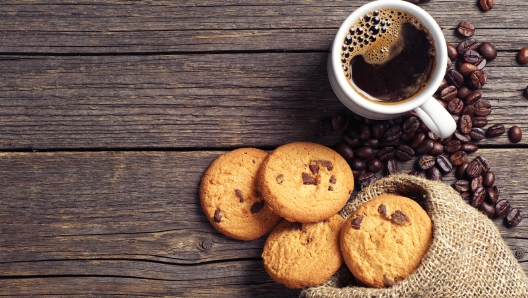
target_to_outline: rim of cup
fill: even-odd
[[[441,29],[434,19],[423,9],[411,3],[400,0],[377,0],[366,4],[360,7],[350,14],[341,25],[334,40],[331,51],[333,68],[332,67],[336,80],[340,87],[354,103],[368,110],[385,114],[400,114],[411,110],[419,106],[432,97],[441,83],[445,75],[445,71],[447,67],[447,47],[445,39]],[[391,8],[408,12],[417,18],[427,29],[433,40],[436,53],[435,60],[435,67],[427,86],[418,94],[411,99],[403,102],[392,104],[383,104],[368,100],[356,92],[342,72],[341,61],[340,62],[343,42],[352,24],[367,13],[382,8]]]

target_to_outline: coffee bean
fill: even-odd
[[[493,190],[497,195],[498,197],[500,194],[500,190],[498,186],[495,185],[491,187],[492,190],[493,188]]]
[[[389,174],[394,174],[399,173],[399,168],[397,163],[396,160],[392,159],[390,159],[387,163],[387,169]]]
[[[487,61],[484,57],[480,57],[478,61],[475,63],[475,67],[476,66],[478,70],[483,70],[487,63]]]
[[[465,52],[463,56],[463,60],[467,63],[473,64],[473,65],[480,61],[481,57],[479,53],[477,51],[473,50],[469,50]]]
[[[464,77],[457,71],[453,69],[449,69],[446,73],[445,77],[449,84],[455,86],[456,88],[460,88],[463,85],[464,81]]]
[[[471,205],[476,208],[480,207],[484,201],[486,196],[486,190],[482,187],[478,187],[474,192],[471,201]]]
[[[524,47],[518,52],[517,59],[519,63],[524,64],[528,63],[528,47]]]
[[[445,146],[449,141],[453,139],[453,135],[448,136],[447,138],[443,138],[439,140],[440,143]]]
[[[466,171],[469,164],[470,163],[466,162],[464,163],[463,163],[457,167],[455,173],[455,177],[458,179],[465,179],[466,177]]]
[[[397,118],[389,119],[388,122],[391,127],[394,126],[398,126],[402,124],[403,122],[403,118],[401,117],[395,117]]]
[[[367,172],[362,174],[358,177],[358,181],[362,187],[366,187],[377,180],[377,178],[374,173],[371,172]]]
[[[408,132],[410,133],[405,133],[401,136],[400,141],[405,143],[409,141],[415,136],[415,132]]]
[[[522,212],[519,210],[515,208],[514,208],[510,210],[506,217],[506,222],[508,226],[513,227],[518,225],[522,220]]]
[[[440,138],[437,135],[430,131],[429,130],[426,134],[426,136],[430,139],[434,141],[438,140]]]
[[[474,141],[479,141],[485,138],[485,131],[481,128],[473,128],[470,133],[469,136],[470,134],[471,139],[476,140]]]
[[[487,195],[486,199],[489,203],[494,204],[498,203],[499,195],[495,189],[497,188],[495,188],[491,187],[487,189]]]
[[[488,171],[483,177],[483,186],[488,188],[492,187],[495,181],[495,175],[492,171]]]
[[[423,141],[426,138],[425,133],[418,133],[410,140],[409,145],[411,148],[416,149]]]
[[[434,145],[434,141],[431,139],[426,139],[416,148],[415,152],[417,155],[421,155],[428,154],[432,151]]]
[[[320,136],[324,136],[329,135],[332,131],[332,126],[331,119],[327,118],[323,119],[321,119],[317,124],[317,129],[318,133]]]
[[[343,141],[352,148],[356,148],[360,146],[361,144],[361,140],[360,142],[359,138],[352,138],[348,133],[344,133],[343,136]]]
[[[362,159],[358,158],[354,158],[350,161],[350,165],[352,169],[358,171],[362,171],[366,169],[367,165],[366,161]]]
[[[485,84],[487,80],[487,75],[481,71],[479,69],[471,74],[469,78],[470,82],[470,84],[474,89],[478,89],[482,88]]]
[[[380,171],[381,171],[383,164],[378,158],[371,158],[367,163],[367,170],[368,172],[377,173]]]
[[[461,113],[462,109],[464,108],[464,104],[461,99],[460,99],[456,97],[449,101],[447,108],[448,111],[453,114],[457,114]]]
[[[376,122],[372,125],[371,129],[372,137],[377,139],[380,140],[381,140],[388,128],[390,127],[387,121],[382,121],[380,122]]]
[[[440,99],[443,101],[448,102],[455,98],[457,95],[458,91],[456,87],[452,85],[450,85],[443,89],[440,93]]]
[[[481,164],[483,171],[483,173],[487,173],[491,168],[490,164],[488,160],[482,156],[477,156],[475,159]]]
[[[473,34],[475,33],[475,26],[468,22],[460,22],[458,25],[458,26],[457,30],[459,34],[465,37],[469,37],[474,35]]]
[[[433,142],[433,147],[429,153],[430,155],[437,156],[443,153],[444,151],[444,145],[443,145],[439,142]]]
[[[464,134],[469,134],[471,131],[473,127],[472,123],[472,119],[471,116],[467,115],[463,115],[460,117],[459,126],[460,132]]]
[[[468,95],[473,92],[473,91],[466,86],[464,85],[459,88],[458,91],[457,97],[459,97],[461,99],[465,100]]]
[[[522,133],[521,129],[517,126],[513,126],[509,129],[508,134],[509,140],[513,143],[517,143],[521,141],[522,139]]]
[[[467,143],[471,141],[471,137],[469,135],[463,134],[458,131],[455,131],[454,134],[453,133],[455,139],[457,139],[463,143]]]
[[[478,102],[474,104],[474,105],[476,109],[476,115],[479,116],[486,116],[490,114],[491,112],[491,106],[490,102],[486,101],[478,101]]]
[[[491,137],[497,137],[505,133],[505,129],[504,125],[500,124],[496,124],[489,127],[488,128],[486,132],[486,136]]]
[[[402,128],[403,132],[406,134],[410,133],[414,133],[419,127],[420,125],[419,120],[415,117],[410,117],[403,123]]]
[[[441,171],[445,173],[449,173],[452,172],[453,168],[453,166],[451,162],[447,157],[443,155],[440,155],[436,157],[436,164],[437,166]]]
[[[403,135],[403,131],[401,130],[401,126],[397,125],[389,128],[384,134],[383,139],[388,142],[400,140],[398,139]]]
[[[461,142],[458,140],[453,140],[453,139],[446,143],[445,147],[444,145],[444,150],[449,153],[453,153],[459,150],[461,146]]]
[[[412,171],[408,172],[408,175],[419,177],[422,177],[422,174],[419,172],[414,170],[410,170]]]
[[[389,160],[394,158],[395,156],[395,148],[393,147],[386,147],[378,151],[378,157],[382,162],[386,162]]]
[[[470,162],[466,169],[466,177],[470,178],[471,179],[480,176],[482,173],[482,167],[480,163],[475,159],[474,160]]]
[[[463,143],[465,144],[461,144],[460,150],[467,152],[465,153],[469,153],[476,152],[478,150],[478,146],[476,144],[472,143]]]
[[[336,144],[334,148],[334,150],[340,154],[346,161],[350,160],[354,157],[354,153],[352,148],[347,144],[345,142],[341,142],[337,144]]]
[[[473,196],[469,193],[471,192],[462,192],[464,193],[460,193],[461,198],[465,201],[468,202],[471,200],[471,196]]]
[[[362,170],[354,170],[352,171],[353,173],[354,178],[357,178],[355,179],[359,178],[360,175],[364,173],[364,171]]]
[[[457,190],[459,192],[465,192],[469,190],[469,185],[470,185],[469,181],[465,180],[457,180],[454,185],[455,190]]]
[[[467,153],[463,151],[459,150],[459,151],[454,152],[449,158],[452,163],[454,166],[458,166],[467,161]]]
[[[472,73],[478,70],[477,66],[474,64],[465,62],[465,63],[462,64],[457,68],[460,73],[465,77],[467,77]]]
[[[401,160],[404,161],[408,161],[412,159],[414,155],[414,150],[410,147],[406,145],[401,145],[397,147],[396,152],[396,157]]]
[[[465,101],[464,103],[467,105],[472,105],[479,101],[480,100],[482,96],[481,92],[476,91],[470,93],[466,96]]]
[[[500,200],[495,204],[496,214],[497,217],[502,218],[506,217],[506,216],[509,212],[511,210],[511,206],[508,200],[504,199],[503,199],[501,200]]]
[[[433,156],[429,155],[422,155],[417,161],[417,163],[418,167],[422,170],[426,170],[432,167],[436,164],[435,158]]]
[[[484,11],[488,11],[491,10],[494,6],[494,0],[479,0],[479,2],[481,7]]]
[[[371,139],[367,139],[362,142],[361,145],[363,146],[370,147],[374,149],[376,149],[378,148],[380,143],[378,139],[372,138]]]
[[[472,123],[473,127],[481,128],[486,126],[488,123],[488,121],[486,117],[478,116],[477,117],[473,117]]]
[[[476,112],[476,108],[472,105],[468,105],[464,107],[461,113],[461,115],[470,115],[468,116],[472,117],[474,116]]]
[[[372,138],[372,135],[370,130],[370,126],[365,123],[362,123],[358,125],[357,130],[359,137],[360,140],[363,141]]]
[[[457,48],[459,55],[463,55],[466,51],[471,50],[475,50],[477,49],[479,45],[474,38],[470,38],[463,41],[459,44]]]
[[[458,53],[457,49],[454,45],[450,44],[447,44],[447,49],[448,57],[452,60],[454,60],[458,58]]]
[[[478,49],[479,53],[487,60],[490,61],[495,59],[497,55],[497,51],[494,45],[488,42],[484,42],[482,43],[481,43]]]
[[[492,218],[494,217],[496,213],[495,206],[486,202],[483,202],[481,206],[479,208],[480,211],[485,214],[488,218]]]
[[[443,177],[440,171],[437,167],[430,167],[426,172],[426,177],[431,180],[442,180],[443,178]]]
[[[346,119],[343,115],[339,114],[335,115],[331,118],[331,126],[333,131],[337,131],[343,129],[345,125]]]

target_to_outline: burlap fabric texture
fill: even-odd
[[[419,268],[404,280],[389,288],[378,289],[355,286],[353,277],[345,265],[332,277],[322,285],[301,290],[300,297],[414,297],[528,297],[528,279],[509,248],[503,241],[495,224],[483,214],[463,200],[451,186],[440,182],[402,174],[398,174],[381,179],[362,190],[355,200],[351,200],[341,212],[345,218],[363,203],[379,195],[389,193],[398,194],[412,198],[421,204],[433,221],[433,241]]]

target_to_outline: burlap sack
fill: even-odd
[[[345,265],[331,278],[322,285],[301,290],[300,297],[450,297],[528,297],[528,279],[507,245],[503,241],[495,224],[483,214],[463,200],[452,187],[443,183],[412,176],[401,174],[384,178],[363,189],[355,200],[351,200],[341,212],[345,218],[361,204],[380,194],[389,193],[398,194],[413,198],[422,205],[433,221],[433,241],[419,268],[407,278],[390,288],[377,289],[355,286],[353,277]]]

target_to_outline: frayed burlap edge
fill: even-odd
[[[378,289],[355,286],[352,275],[345,265],[326,282],[318,286],[301,290],[300,297],[308,298],[321,297],[488,297],[528,297],[528,279],[507,245],[503,241],[496,225],[483,214],[463,200],[457,192],[450,186],[441,182],[403,174],[398,174],[381,179],[362,190],[355,199],[348,202],[340,213],[345,218],[363,203],[379,195],[388,193],[397,194],[413,198],[423,206],[433,221],[433,241],[419,268],[404,280],[390,288]]]

